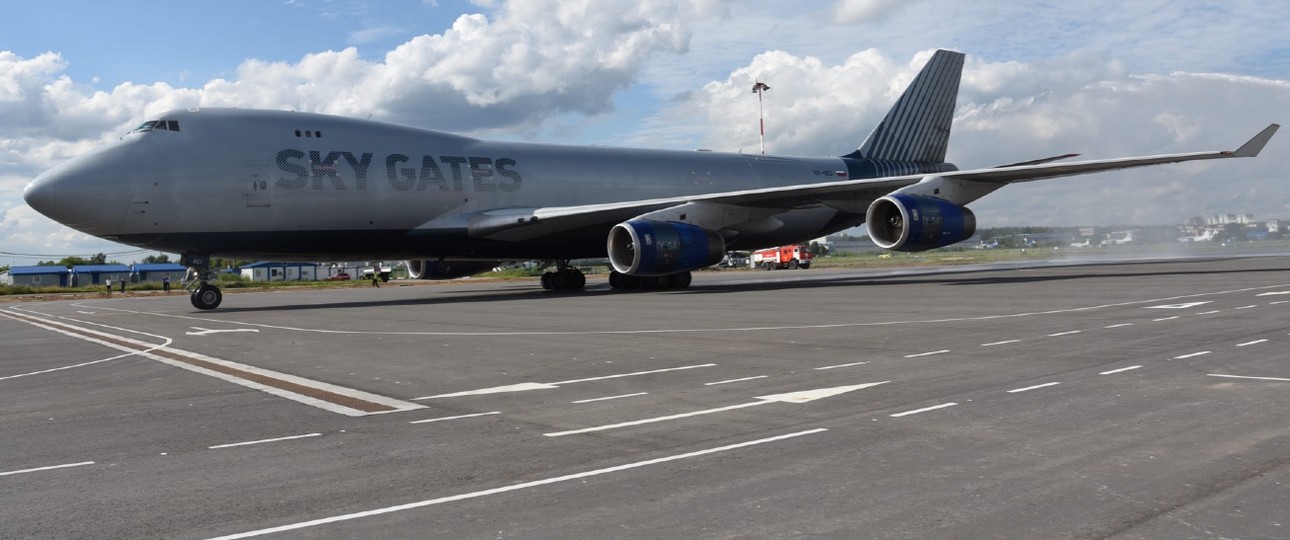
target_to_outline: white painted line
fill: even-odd
[[[1248,306],[1243,306],[1235,308],[1232,309],[1234,310],[1244,310],[1254,308],[1259,306],[1255,305],[1246,305]]]
[[[198,336],[202,336],[219,333],[224,333],[247,332],[258,333],[259,329],[238,328],[240,329],[208,329],[194,326],[193,329],[198,331],[196,332],[190,331],[185,333],[187,335]]]
[[[95,313],[96,312],[88,311],[77,310],[77,314],[78,313],[86,315],[94,315]]]
[[[1084,332],[1081,330],[1073,330],[1075,331],[1070,331],[1048,334],[1047,337],[1057,337],[1081,333]]]
[[[1277,305],[1286,303],[1290,302],[1290,301],[1285,300],[1281,300],[1283,301],[1278,301],[1270,302],[1269,305]]]
[[[1258,339],[1260,340],[1249,341],[1251,342],[1240,343],[1235,346],[1239,347],[1243,347],[1251,345],[1259,344],[1264,343],[1270,341],[1267,339]]]
[[[217,445],[208,447],[208,449],[217,449],[242,446],[290,440],[314,437],[321,436],[321,433],[312,433],[308,434],[299,435],[259,440]]]
[[[863,362],[858,362],[843,364],[827,366],[812,368],[815,370],[826,370],[839,368],[850,367],[867,364],[867,361],[861,361]]]
[[[580,404],[587,403],[610,400],[647,395],[648,395],[648,392],[640,392],[636,393],[628,394],[580,400],[571,402],[573,404]]]
[[[1255,295],[1258,297],[1268,296],[1285,295],[1290,295],[1290,291],[1269,291],[1271,292],[1266,292]]]
[[[958,403],[951,402],[934,406],[888,415],[891,417],[896,418],[940,409],[954,406]]]
[[[0,377],[0,380],[12,379],[64,370],[91,365],[136,355],[138,353],[128,353],[103,359],[65,366],[26,373]]]
[[[477,498],[612,473],[711,454],[825,432],[828,429],[819,428],[798,432],[670,456],[637,462],[601,469],[467,493],[330,517],[214,538],[209,540],[234,540],[299,529],[412,509]]]
[[[951,352],[950,350],[939,350],[929,352],[906,355],[905,354],[904,358],[912,358],[929,356],[943,354]]]
[[[1021,341],[1018,339],[1009,340],[987,343],[982,344],[979,346],[985,347],[989,347],[1008,344],[1017,343]]]
[[[1167,317],[1163,318],[1153,319],[1152,322],[1158,322],[1172,320],[1181,318],[1178,316],[1170,316],[1172,317]]]
[[[412,401],[435,399],[440,398],[459,397],[477,395],[482,395],[498,393],[515,392],[543,389],[553,389],[559,387],[551,384],[527,382],[510,385],[474,390],[413,398]]]
[[[1111,329],[1124,327],[1133,326],[1133,323],[1123,323],[1119,324],[1116,324],[1102,327],[1105,329]]]
[[[1222,311],[1220,310],[1211,310],[1213,311],[1209,311],[1196,313],[1196,315],[1206,315],[1219,313]]]
[[[5,476],[36,472],[56,469],[91,465],[95,463],[94,461],[87,461],[85,462],[73,463],[42,467],[4,472],[0,472],[0,477]]]
[[[547,383],[528,382],[489,388],[428,396],[413,398],[412,401],[491,394],[498,393],[515,392],[544,389],[557,389],[560,385],[609,379],[642,375],[717,366],[714,362],[706,364],[695,365],[619,374]]]
[[[751,380],[765,378],[769,377],[766,375],[759,376],[755,376],[733,379],[713,382],[705,383],[703,384],[706,386],[718,385]]]
[[[559,385],[610,379],[651,374],[700,368],[711,367],[718,365],[714,363],[708,363],[706,364],[694,365],[669,368],[612,375],[571,380],[547,383],[551,385]]]
[[[1211,351],[1201,351],[1198,352],[1177,356],[1172,359],[1176,359],[1175,360],[1191,358],[1205,355],[1213,353]]]
[[[1290,378],[1265,377],[1247,376],[1220,374],[1208,374],[1208,376],[1230,378],[1264,380],[1290,382]]]
[[[891,381],[884,381],[873,383],[869,383],[788,393],[756,397],[758,401],[729,406],[637,420],[559,432],[545,433],[546,437],[557,437],[595,432],[673,420],[723,412],[773,403],[789,403],[800,404],[857,390],[885,384]]]
[[[1185,309],[1209,303],[1211,301],[1199,301],[1197,302],[1189,302],[1185,303],[1150,306],[1145,306],[1146,309]]]
[[[416,424],[429,423],[452,420],[470,418],[500,414],[500,411],[492,411],[490,412],[478,413],[454,416],[428,419],[413,421],[408,422],[411,424]]]
[[[1018,393],[1061,384],[1060,382],[1051,382],[1049,383],[1041,384],[1033,386],[1022,388],[1015,389],[1007,391],[1009,393]]]
[[[1128,371],[1138,369],[1142,367],[1141,365],[1136,365],[1098,373],[1104,375],[1114,374]]]

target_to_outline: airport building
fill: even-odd
[[[187,274],[187,267],[176,263],[138,263],[131,265],[131,283],[162,283],[168,276],[171,283],[176,285],[183,281]]]
[[[239,268],[242,278],[251,281],[312,281],[317,279],[317,271],[318,265],[314,263],[286,262],[257,262]]]
[[[71,271],[67,268],[59,266],[15,266],[5,273],[0,275],[0,284],[20,286],[44,287],[57,286],[68,287],[71,277]]]
[[[132,273],[130,267],[122,264],[103,264],[101,265],[81,265],[73,266],[70,271],[71,275],[70,286],[87,286],[104,284],[108,279],[115,286],[125,280],[129,280]]]

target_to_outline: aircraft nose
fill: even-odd
[[[101,236],[116,233],[125,216],[130,200],[130,186],[124,181],[114,181],[112,177],[113,171],[125,172],[118,153],[99,151],[94,151],[89,154],[74,158],[39,175],[25,187],[23,197],[28,205],[42,214],[72,228],[92,235]]]

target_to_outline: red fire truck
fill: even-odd
[[[750,259],[750,263],[753,268],[759,268],[765,270],[808,268],[814,256],[807,245],[791,245],[759,250],[753,253]]]

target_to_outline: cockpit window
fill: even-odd
[[[145,122],[130,132],[143,132],[156,130],[173,131],[180,131],[179,122],[174,120],[153,120]]]

